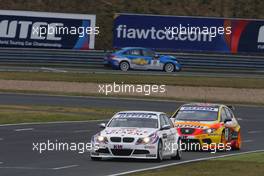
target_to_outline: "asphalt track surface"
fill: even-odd
[[[56,176],[85,176],[90,175],[94,176],[101,175],[109,175],[134,170],[178,162],[174,160],[166,160],[161,163],[157,163],[141,160],[108,160],[96,162],[89,159],[89,153],[80,154],[72,151],[59,151],[61,152],[48,151],[41,154],[33,150],[33,142],[44,142],[48,140],[54,141],[57,140],[63,142],[89,142],[91,136],[100,130],[97,125],[99,121],[93,121],[89,122],[58,123],[52,124],[36,124],[20,125],[0,126],[0,176],[39,176],[43,175]],[[95,107],[108,108],[123,108],[127,110],[140,110],[173,111],[182,103],[170,101],[152,101],[104,98],[78,97],[67,97],[57,96],[35,95],[9,94],[0,94],[0,104],[21,105],[47,105],[70,106]],[[264,149],[264,140],[263,136],[264,130],[264,107],[250,106],[235,106],[235,113],[239,120],[242,130],[243,146],[241,152],[251,151]],[[184,152],[182,161],[210,157],[227,154],[238,153],[238,151],[231,151],[229,152],[221,152],[217,154],[212,154],[208,152]]]

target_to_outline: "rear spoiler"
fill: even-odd
[[[234,111],[235,109],[236,108],[232,105],[227,105],[228,108]]]

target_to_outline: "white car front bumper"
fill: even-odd
[[[98,144],[97,142],[96,146],[93,142],[93,146],[91,152],[91,157],[110,158],[126,158],[145,159],[156,159],[157,157],[157,147],[158,147],[157,143],[153,144],[143,144],[137,145],[133,143],[129,144],[122,143],[118,143]]]

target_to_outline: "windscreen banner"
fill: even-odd
[[[170,16],[152,15],[130,14],[116,14],[114,19],[113,38],[113,47],[118,48],[131,46],[134,47],[145,47],[163,51],[209,52],[226,53],[251,53],[264,54],[264,20],[238,19],[213,18],[201,17],[192,17]]]
[[[95,35],[99,33],[99,29],[95,26],[96,16],[94,15],[79,14],[59,13],[38,12],[26,11],[20,11],[0,10],[0,47],[19,48],[41,48],[64,49],[72,49],[83,50],[94,49],[95,39]]]

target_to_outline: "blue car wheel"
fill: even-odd
[[[120,70],[124,71],[128,71],[130,67],[129,63],[125,61],[122,61],[119,65]]]
[[[164,67],[164,71],[167,72],[174,72],[175,71],[175,67],[174,64],[170,63],[166,63]]]

